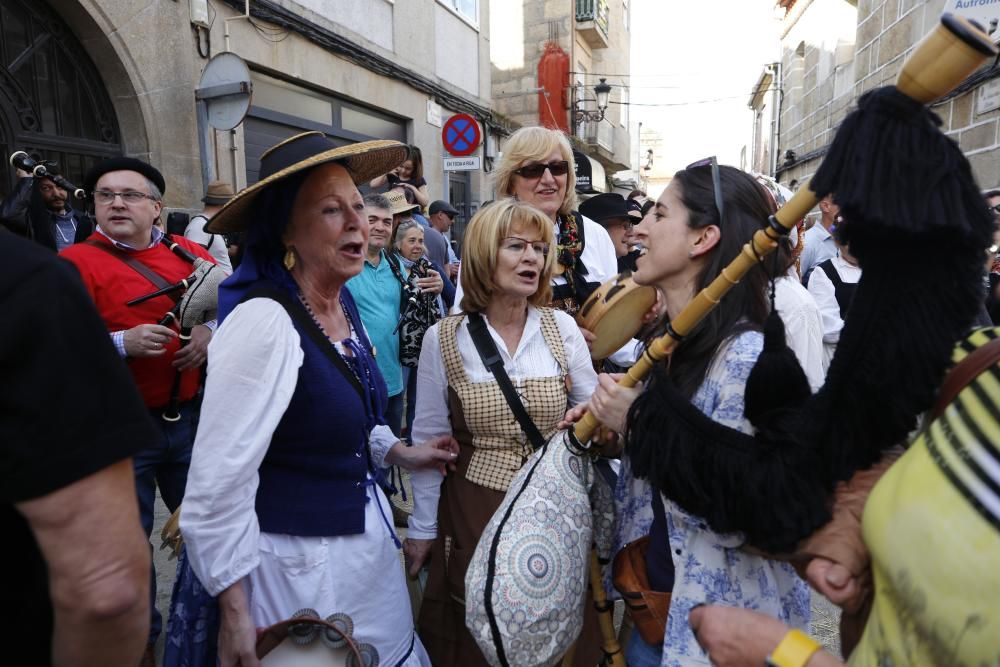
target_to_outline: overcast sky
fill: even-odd
[[[747,105],[750,94],[765,64],[779,59],[774,0],[632,0],[631,46],[631,122],[633,134],[638,120],[643,121],[642,134],[644,142],[656,137],[654,172],[669,174],[700,158],[716,155],[721,163],[739,166],[741,148],[751,142],[752,114]],[[645,104],[678,106],[639,106]]]

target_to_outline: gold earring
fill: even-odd
[[[288,247],[285,254],[283,259],[283,263],[286,269],[290,271],[294,268],[296,261],[294,251],[292,247]]]

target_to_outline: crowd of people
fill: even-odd
[[[0,208],[0,303],[6,306],[0,330],[4,510],[16,571],[12,620],[3,636],[19,637],[37,664],[152,665],[158,635],[165,634],[164,666],[258,665],[258,631],[300,614],[325,619],[351,638],[375,665],[487,665],[466,623],[465,579],[475,547],[517,474],[535,453],[530,430],[546,439],[590,412],[612,432],[602,453],[616,459],[614,554],[634,553],[643,590],[608,590],[612,598],[660,600],[656,614],[635,608],[621,628],[627,665],[766,665],[819,667],[840,662],[808,637],[811,586],[857,617],[864,634],[844,643],[851,664],[993,664],[1000,656],[992,625],[997,586],[990,564],[1000,554],[996,390],[990,365],[979,366],[948,401],[976,401],[937,419],[902,457],[862,491],[849,526],[834,512],[833,548],[780,553],[739,522],[744,515],[772,516],[766,493],[722,499],[756,474],[777,489],[793,482],[794,466],[703,452],[665,414],[699,415],[727,432],[753,436],[763,424],[747,389],[758,363],[773,347],[773,320],[779,320],[808,394],[821,391],[862,276],[833,193],[821,200],[816,225],[798,224],[637,387],[624,387],[610,370],[626,370],[727,267],[792,194],[772,180],[706,159],[678,171],[655,202],[640,191],[577,199],[572,145],[556,130],[526,126],[508,138],[495,171],[496,200],[481,208],[465,227],[460,261],[447,236],[458,212],[450,202],[431,199],[419,149],[388,140],[338,146],[318,131],[295,135],[263,153],[259,181],[236,193],[227,183],[213,182],[182,236],[166,233],[160,223],[166,180],[152,164],[123,156],[98,163],[84,178],[94,213],[71,209],[68,194],[49,179],[23,173]],[[637,335],[605,359],[592,359],[593,334],[573,318],[600,285],[623,271],[658,294]],[[149,545],[157,489],[169,511],[179,511],[181,545],[168,620],[159,618]],[[599,665],[603,638],[589,603],[572,664]],[[983,325],[996,305],[1000,259],[983,268]],[[398,468],[409,470],[414,508],[407,518],[389,498],[399,492]],[[957,363],[994,338],[989,329],[963,345]],[[412,607],[406,577],[426,579],[418,609]],[[969,558],[939,536],[951,530],[976,552]],[[998,218],[1000,191],[985,196]]]

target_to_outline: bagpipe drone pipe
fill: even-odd
[[[921,413],[931,407],[954,345],[966,332],[982,302],[982,271],[994,224],[960,148],[939,130],[940,120],[925,106],[952,90],[998,50],[978,25],[947,14],[905,62],[895,85],[867,92],[843,122],[818,172],[748,241],[740,255],[667,326],[667,334],[653,341],[620,383],[631,387],[651,373],[745,274],[776,248],[778,241],[825,195],[833,192],[843,215],[842,233],[864,270],[824,386],[811,396],[796,362],[789,369],[781,332],[765,330],[765,348],[746,385],[746,413],[757,432],[750,436],[710,421],[675,389],[662,370],[654,372],[645,392],[653,392],[655,411],[632,406],[625,441],[633,472],[718,532],[741,532],[751,547],[774,553],[788,551],[830,519],[830,499],[835,484],[878,460],[883,451],[906,440]],[[519,472],[476,548],[466,579],[466,623],[491,665],[550,665],[570,650],[581,626],[588,574],[597,600],[603,586],[587,555],[594,541],[594,520],[588,497],[598,476],[587,444],[599,424],[589,413],[569,431],[556,434]],[[605,650],[612,665],[625,665],[610,622],[610,610],[605,603],[600,611]]]
[[[176,283],[131,300],[125,305],[132,306],[156,297],[184,290],[182,297],[178,300],[174,308],[167,312],[158,323],[162,326],[170,326],[177,322],[180,329],[180,343],[182,348],[190,341],[192,327],[216,318],[218,307],[218,286],[228,276],[222,268],[213,262],[196,256],[174,241],[170,234],[165,234],[163,241],[172,252],[185,261],[191,263],[194,269],[192,274]],[[179,370],[174,373],[169,402],[161,417],[166,421],[176,421],[180,418],[179,409],[179,396],[183,372]]]

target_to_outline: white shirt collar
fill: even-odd
[[[96,227],[96,231],[112,242],[114,246],[120,249],[136,251],[137,250],[141,250],[143,248],[136,248],[116,240],[109,235],[98,225]],[[150,248],[161,242],[164,236],[164,232],[154,225],[151,231],[151,241],[147,248]]]

